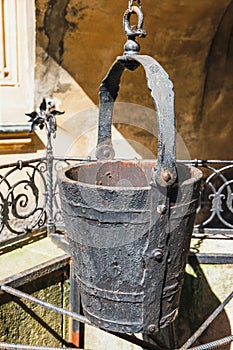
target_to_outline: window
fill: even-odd
[[[27,124],[27,119],[24,114],[31,111],[34,106],[34,74],[35,40],[35,8],[34,1],[30,0],[0,0],[0,124],[4,125]]]

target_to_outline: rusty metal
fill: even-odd
[[[164,278],[164,270],[170,271],[172,276],[173,262],[175,266],[184,267],[189,244],[186,246],[183,257],[172,256],[177,249],[176,233],[171,241],[175,248],[174,252],[170,254],[170,263],[167,270],[167,252],[164,252],[167,235],[156,235],[152,233],[152,228],[161,233],[160,226],[167,215],[154,215],[155,223],[150,227],[150,189],[149,185],[150,177],[154,165],[154,161],[120,161],[105,161],[72,167],[66,174],[70,181],[63,177],[61,186],[62,206],[68,221],[67,228],[74,265],[75,276],[85,294],[82,300],[84,311],[87,315],[88,295],[98,305],[106,298],[112,301],[113,305],[104,307],[98,306],[101,315],[110,321],[106,323],[91,317],[92,321],[104,327],[112,329],[111,319],[107,312],[114,312],[113,318],[117,316],[117,300],[121,300],[119,308],[123,310],[134,320],[131,326],[125,325],[120,322],[127,316],[122,314],[118,322],[114,321],[114,330],[133,332],[139,331],[142,327],[141,314],[142,301],[145,296],[143,288],[154,297],[158,294],[158,290],[163,288]],[[167,272],[167,288],[170,283],[170,288],[164,289],[164,310],[168,307],[169,313],[172,299],[176,291],[180,289],[182,278],[179,274],[173,281]],[[189,224],[189,217],[194,213],[197,206],[198,186],[197,184],[191,202],[185,203],[183,197],[177,205],[182,211],[181,216],[187,214],[185,220]],[[129,180],[135,182],[135,186],[140,183],[143,187],[121,188],[114,188],[114,182],[126,177],[131,171],[134,177]],[[153,276],[148,276],[145,283],[149,282],[148,286],[142,285],[144,273],[143,274],[143,264],[153,264],[150,269]],[[174,224],[179,221],[179,214],[175,213],[176,207],[171,210],[166,210]],[[120,291],[120,280],[116,277],[119,275],[126,281],[131,291]],[[100,284],[96,286],[89,283],[88,275],[97,276]],[[189,226],[182,236],[181,240],[191,236],[193,226]],[[131,302],[135,307],[135,316],[130,315],[126,308]],[[144,313],[151,317],[151,309],[146,303]],[[93,179],[92,185],[84,184],[85,176]],[[88,254],[97,254],[95,262],[91,262]],[[151,231],[150,243],[147,250],[148,231]],[[82,266],[86,266],[86,270],[81,272],[81,279],[78,269]],[[105,284],[103,292],[99,286],[109,279],[109,284]],[[102,262],[102,256],[109,256],[110,261],[106,260]],[[108,251],[105,244],[116,247]],[[79,178],[79,182],[77,187],[77,177],[80,173],[84,176]],[[167,313],[165,313],[163,321],[165,326]],[[117,175],[116,168],[124,173]],[[95,188],[95,181],[102,184]],[[125,236],[129,241],[124,245]],[[176,310],[178,301],[174,299]],[[157,323],[152,330],[157,330]],[[151,281],[153,281],[152,290],[150,287]],[[109,269],[109,277],[105,275]],[[109,236],[115,237],[115,242]],[[132,270],[132,260],[135,265]],[[121,267],[123,261],[125,270]],[[108,189],[106,183],[111,184]],[[169,301],[165,307],[167,297]],[[144,176],[144,188],[142,182]],[[148,322],[148,326],[154,322]],[[157,303],[161,303],[159,298]]]
[[[232,342],[233,342],[233,335],[226,337],[212,342],[195,347],[191,348],[188,349],[192,350],[210,350],[219,348],[224,346]]]
[[[48,207],[52,205],[53,220],[56,230],[65,231],[64,222],[62,216],[56,178],[57,172],[62,166],[80,163],[95,162],[95,159],[74,157],[67,158],[57,157],[53,159],[53,164],[54,168],[53,179],[52,203],[48,203],[47,161],[46,157],[26,161],[20,160],[18,162],[0,165],[0,242],[5,241],[10,243],[15,241],[21,237],[33,235],[36,230],[46,229],[48,213]],[[193,232],[194,237],[214,237],[220,235],[231,238],[233,235],[233,211],[231,202],[233,190],[232,178],[233,174],[233,160],[197,160],[179,160],[178,162],[197,167],[208,174],[202,181],[200,199],[200,204]],[[216,255],[216,264],[221,263],[222,259]],[[20,194],[24,201],[18,199],[19,189],[21,185]],[[63,240],[63,235],[54,239]],[[218,201],[219,205],[215,205]]]
[[[177,348],[176,343],[176,336],[174,323],[170,323],[168,327],[169,341],[170,350],[171,349],[175,349]]]
[[[84,324],[72,318],[70,321],[69,334],[69,339],[70,343],[80,348],[84,347]],[[71,272],[70,280],[70,309],[71,311],[76,313],[81,314],[82,310],[81,303],[81,298],[79,289],[76,281],[73,277],[73,275]],[[71,262],[71,270],[72,272],[73,265]]]
[[[174,99],[173,86],[167,74],[157,61],[148,56],[132,55],[130,57],[126,56],[120,56],[110,69],[109,72],[102,82],[100,89],[100,104],[99,123],[98,142],[96,154],[98,160],[106,160],[114,158],[114,152],[111,141],[111,129],[113,106],[118,93],[119,85],[121,76],[125,69],[131,70],[136,65],[136,69],[140,64],[144,68],[148,83],[148,87],[151,91],[152,98],[157,112],[159,132],[158,139],[158,160],[155,171],[155,182],[161,186],[166,186],[171,185],[176,181],[175,152],[175,140],[174,117]]]
[[[96,151],[97,162],[77,165],[63,171],[60,177],[60,195],[74,269],[74,277],[79,284],[84,314],[95,325],[106,330],[127,333],[143,332],[151,334],[170,324],[176,317],[194,220],[198,202],[201,173],[198,169],[177,163],[175,149],[174,106],[173,86],[166,72],[153,57],[139,55],[139,47],[135,39],[142,32],[143,15],[140,8],[132,9],[139,17],[138,28],[134,31],[129,23],[131,13],[127,9],[124,19],[124,27],[128,38],[123,56],[118,57],[103,80],[100,89],[100,99],[98,141]],[[148,85],[157,112],[158,122],[158,160],[141,161],[137,160],[114,160],[114,151],[111,139],[111,131],[113,107],[118,93],[121,76],[126,69],[134,71],[141,65],[145,71]]]
[[[218,306],[215,310],[206,320],[192,336],[193,337],[190,337],[180,349],[181,350],[185,350],[190,348],[190,347],[199,337],[213,321],[222,311],[228,303],[232,300],[233,296],[233,292],[231,292],[229,296]]]

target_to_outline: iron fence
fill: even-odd
[[[16,236],[30,234],[34,231],[43,229],[47,229],[48,223],[56,230],[65,231],[60,204],[58,189],[57,174],[63,167],[74,163],[90,161],[92,159],[70,158],[52,158],[52,168],[48,168],[48,157],[25,161],[19,161],[15,163],[2,165],[0,167],[0,240],[4,241]],[[181,161],[194,165],[202,170],[204,175],[201,188],[200,197],[200,205],[197,212],[194,235],[203,236],[215,235],[219,234],[232,237],[233,235],[233,161],[222,160],[194,160],[192,161]]]
[[[42,158],[16,162],[11,164],[0,165],[0,241],[4,244],[19,237],[29,236],[41,230],[46,231],[50,234],[60,231],[64,233],[65,229],[59,197],[57,175],[62,168],[73,163],[95,161],[95,159],[67,158],[54,158],[51,137],[56,132],[56,122],[54,116],[58,111],[51,111],[51,101],[43,101],[38,112],[33,112],[30,116],[32,120],[32,130],[36,126],[42,127],[46,126],[47,137],[46,156]],[[201,169],[204,173],[200,194],[200,203],[197,213],[193,235],[204,237],[220,235],[233,238],[233,160],[199,160],[185,161],[181,162],[191,164]],[[196,339],[232,298],[232,293],[201,326],[189,340],[180,349],[188,349]],[[81,315],[62,309],[33,298],[33,301],[44,307],[48,307],[56,311],[70,316],[76,320],[86,323],[86,319]],[[115,335],[149,349],[158,349],[158,347],[127,334],[121,335],[115,333]],[[219,347],[232,341],[232,336],[192,349],[209,349]],[[7,293],[27,299],[32,297],[6,286],[2,285],[1,290]],[[9,348],[17,347],[17,345],[5,344],[0,344],[0,347]],[[226,262],[226,255],[220,257],[221,261]],[[209,261],[210,256],[205,256],[203,261]],[[227,261],[232,261],[232,253],[229,257]]]
[[[33,231],[41,228],[46,225],[47,220],[47,216],[48,188],[46,179],[47,165],[46,159],[42,158],[28,161],[19,161],[15,163],[0,166],[0,224],[1,240],[5,240],[10,238],[15,235],[28,234]]]

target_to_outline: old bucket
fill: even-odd
[[[134,333],[139,332],[154,333],[174,320],[178,310],[180,295],[198,201],[201,172],[196,168],[177,162],[175,152],[174,103],[173,86],[167,74],[158,62],[149,56],[132,55],[118,57],[100,86],[100,104],[97,154],[97,161],[77,164],[64,170],[59,180],[61,203],[72,257],[74,277],[79,284],[84,315],[93,323],[105,330]],[[119,87],[121,75],[125,69],[135,70],[140,65],[144,68],[158,117],[158,160],[114,160],[114,152],[111,141],[112,111]]]

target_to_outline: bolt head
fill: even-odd
[[[161,215],[166,213],[166,205],[158,205],[157,210],[158,214],[160,214]]]
[[[103,153],[104,157],[108,158],[110,155],[110,151],[107,149],[103,151]]]
[[[172,175],[168,170],[164,170],[162,173],[162,180],[166,182],[169,182],[171,180],[172,176]]]
[[[153,257],[157,260],[158,260],[162,259],[163,255],[163,250],[158,248],[154,250],[153,253]]]
[[[156,329],[156,326],[153,324],[152,324],[148,326],[148,332],[150,333],[154,333]]]

